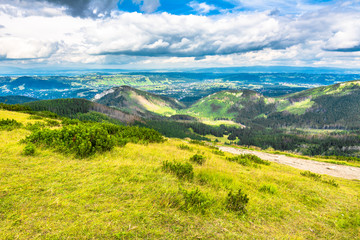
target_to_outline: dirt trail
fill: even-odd
[[[319,174],[325,174],[337,177],[348,179],[355,179],[360,180],[360,168],[333,164],[302,159],[280,155],[261,152],[249,150],[226,147],[221,146],[218,148],[222,151],[227,152],[234,154],[253,154],[265,160],[287,165],[296,168],[313,172]]]

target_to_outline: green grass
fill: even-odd
[[[21,128],[10,131],[0,131],[0,225],[0,239],[360,239],[360,214],[359,210],[360,182],[322,176],[324,180],[336,180],[339,188],[302,176],[300,170],[274,163],[268,166],[263,165],[259,168],[247,167],[225,160],[233,155],[226,153],[224,157],[213,153],[214,149],[197,144],[186,144],[194,150],[178,149],[185,141],[170,139],[166,142],[145,145],[129,143],[124,147],[116,147],[112,150],[83,159],[79,159],[53,151],[37,148],[34,156],[23,156],[24,144],[18,144],[20,140],[31,133],[25,129]],[[162,170],[163,161],[189,163],[193,165],[194,177],[191,181],[180,180],[173,174]],[[239,189],[249,198],[245,214],[239,214],[227,208],[228,195],[231,190],[235,195]],[[207,159],[203,165],[192,164],[189,160],[196,152],[201,152]],[[18,115],[13,118],[18,121],[28,121],[24,115]]]

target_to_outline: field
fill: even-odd
[[[226,159],[231,154],[221,154],[216,149],[183,140],[169,139],[166,142],[146,145],[129,143],[124,147],[116,147],[110,151],[82,159],[43,148],[37,148],[34,156],[23,156],[24,145],[18,142],[31,132],[20,128],[10,131],[0,131],[0,225],[0,239],[197,239],[360,239],[360,182],[325,176],[321,176],[325,181],[334,180],[338,187],[301,174],[302,171],[274,163],[267,165],[256,164],[244,166]],[[179,179],[172,173],[163,169],[164,161],[174,162],[191,163],[194,168],[194,176],[193,180]],[[226,201],[229,191],[237,192],[240,188],[249,198],[245,213],[240,213],[229,210],[226,206]],[[29,120],[30,115],[0,111],[1,118],[11,118],[24,123]],[[202,166],[189,161],[190,157],[197,153],[205,156],[206,160]],[[188,197],[197,190],[201,192],[193,200],[193,205],[187,203]]]

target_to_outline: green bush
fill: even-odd
[[[22,124],[13,119],[1,119],[0,122],[0,130],[5,130],[9,131],[22,127]]]
[[[316,181],[320,181],[321,179],[321,175],[314,173],[313,173],[309,171],[306,171],[299,173],[303,176],[311,178],[315,180]]]
[[[232,157],[227,157],[226,159],[229,161],[235,162],[244,166],[256,166],[256,164],[269,165],[270,165],[270,162],[265,160],[263,160],[255,155],[251,154],[242,154]]]
[[[25,140],[25,142],[30,143],[30,142],[41,146],[53,148],[65,153],[75,153],[77,157],[87,157],[97,152],[101,152],[111,150],[115,145],[119,146],[123,146],[128,142],[140,142],[144,143],[165,141],[162,135],[154,130],[145,128],[120,126],[108,123],[85,123],[79,122],[75,125],[67,125],[60,129],[51,130],[38,128],[29,136]]]
[[[219,150],[213,150],[212,152],[217,155],[221,156],[225,156],[225,153],[223,151]]]
[[[27,144],[24,148],[23,153],[25,156],[33,156],[35,153],[35,145],[31,143]]]
[[[32,124],[33,123],[28,123],[25,128],[28,130],[33,132],[38,131],[46,127],[45,123],[37,121],[38,122],[36,122]]]
[[[111,150],[115,145],[115,137],[110,135],[105,129],[98,125],[87,125],[75,125],[67,126],[61,129],[52,130],[48,129],[44,129],[36,131],[26,138],[26,142],[32,143],[43,146],[53,148],[62,152],[69,153],[75,153],[79,157],[84,157],[89,156],[93,154],[97,151],[102,151]]]
[[[197,188],[196,189],[189,191],[188,191],[184,189],[180,189],[181,192],[183,196],[184,202],[184,203],[181,208],[183,210],[187,211],[191,211],[205,213],[206,209],[210,207],[213,201],[206,195],[203,193]]]
[[[260,192],[271,193],[269,194],[274,194],[278,191],[277,190],[276,186],[270,185],[270,184],[268,185],[262,185],[259,189]]]
[[[236,194],[231,193],[233,192],[231,191],[229,192],[226,199],[226,208],[229,210],[240,213],[245,213],[246,211],[246,206],[249,200],[249,199],[246,194],[242,193],[241,189],[240,188]]]
[[[53,127],[60,126],[60,123],[58,121],[49,119],[45,119],[46,122],[48,126]]]
[[[175,162],[176,161],[172,162],[164,161],[163,164],[163,170],[168,171],[173,173],[180,179],[192,180],[194,177],[193,166],[189,163],[181,164],[183,163]]]
[[[206,159],[206,157],[202,155],[198,154],[193,155],[190,159],[190,161],[196,163],[200,165],[203,165],[205,163]]]
[[[191,151],[194,149],[189,146],[185,144],[180,144],[178,147],[179,149]]]

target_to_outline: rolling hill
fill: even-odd
[[[38,101],[40,99],[24,96],[16,95],[13,95],[9,96],[0,96],[0,103],[13,104],[20,104],[34,101]]]
[[[84,99],[57,99],[53,100],[44,100],[26,103],[22,105],[30,107],[33,111],[48,111],[53,112],[61,116],[72,117],[79,117],[79,114],[86,114],[92,112],[96,112],[107,115],[109,117],[120,121],[126,123],[131,123],[135,121],[140,121],[141,119],[135,115],[129,114],[119,110],[105,106],[101,104],[97,103]]]
[[[184,108],[184,105],[176,99],[171,98],[157,95],[143,91],[127,86],[122,86],[120,87],[115,87],[96,95],[93,101],[102,104],[106,106],[115,108],[128,113],[143,117],[149,118],[157,115],[168,116],[175,115],[178,110]]]
[[[271,127],[286,127],[290,126],[301,127],[326,128],[351,128],[360,127],[360,81],[351,81],[328,86],[321,87],[310,89],[296,93],[275,98],[266,97],[256,92],[247,90],[235,91],[224,91],[210,95],[201,99],[196,103],[181,112],[198,118],[219,119],[229,119],[246,125],[250,125],[254,123]]]

